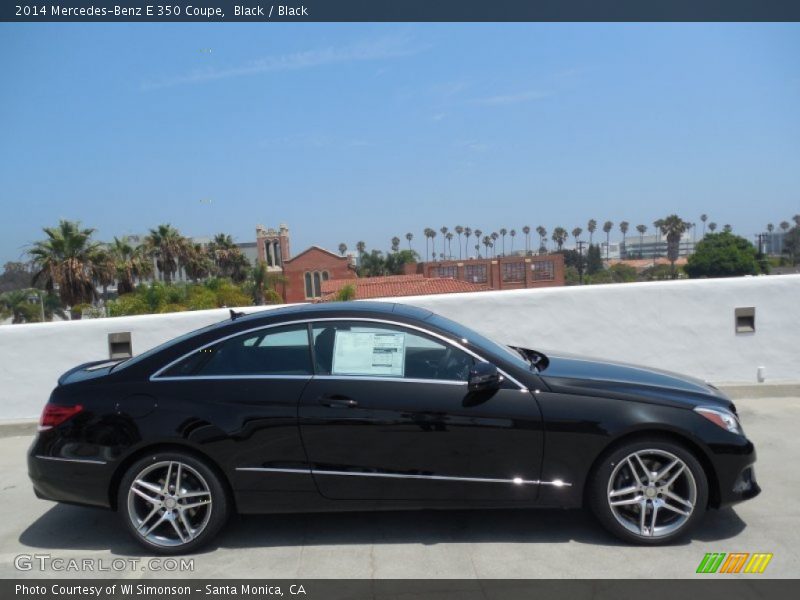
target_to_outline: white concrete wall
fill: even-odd
[[[757,366],[764,366],[767,382],[800,382],[800,275],[692,281],[678,281],[477,293],[403,298],[402,302],[424,307],[464,323],[501,341],[548,351],[556,350],[653,366],[690,374],[718,383],[755,383]],[[173,337],[228,317],[227,309],[217,310],[0,327],[0,420],[37,417],[59,375],[77,363],[108,358],[107,333],[131,331],[134,353],[138,353]],[[756,333],[734,334],[734,307],[756,306]]]

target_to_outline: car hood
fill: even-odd
[[[615,396],[621,398],[683,406],[690,408],[702,404],[712,404],[732,409],[732,404],[726,396],[711,384],[696,378],[658,369],[585,357],[562,354],[547,354],[548,364],[539,374],[554,391],[566,391],[591,395]]]

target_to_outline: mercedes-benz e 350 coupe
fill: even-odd
[[[232,312],[230,320],[195,331],[126,361],[86,363],[63,374],[43,411],[39,431],[28,455],[29,474],[39,498],[115,509],[134,538],[154,553],[190,552],[215,537],[231,512],[248,513],[450,508],[589,507],[608,530],[631,543],[665,543],[689,532],[708,508],[726,506],[759,494],[754,472],[755,450],[743,433],[733,403],[710,384],[666,372],[506,346],[426,310],[397,304],[356,302],[296,306],[243,315]]]

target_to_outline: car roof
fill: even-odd
[[[284,317],[294,317],[307,318],[317,316],[323,317],[335,313],[351,315],[394,315],[411,319],[424,320],[435,314],[428,310],[413,306],[387,302],[365,301],[338,302],[305,304],[292,305],[273,309],[261,310],[235,318],[236,323],[252,322],[267,318],[271,320]]]

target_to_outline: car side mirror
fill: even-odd
[[[496,366],[487,362],[479,362],[470,369],[468,384],[468,390],[472,392],[498,389],[503,380],[503,376],[499,372]]]

